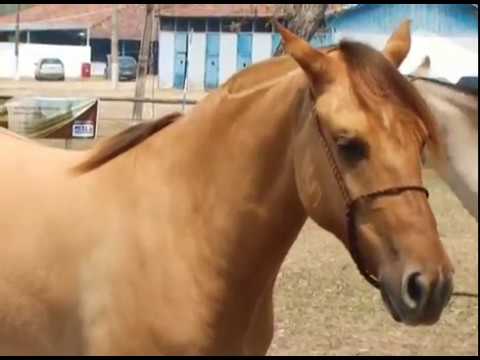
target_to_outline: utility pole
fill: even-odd
[[[156,40],[158,45],[157,37],[159,30],[158,23],[156,15],[157,13],[155,10],[152,16],[151,37],[151,43],[149,57],[149,71],[151,75],[152,88],[152,92],[151,96],[153,100],[155,96],[155,90],[157,82],[155,76],[155,70],[154,68],[156,64],[154,63],[155,57],[155,50],[154,45]],[[155,103],[152,102],[152,120],[156,119],[155,118]],[[158,46],[157,48],[157,54],[158,52]]]
[[[111,71],[112,85],[115,90],[117,87],[119,70],[118,65],[118,8],[119,4],[113,4],[112,13],[112,25],[111,48],[111,58],[110,56],[111,64]]]
[[[184,78],[183,96],[182,105],[182,112],[186,111],[185,110],[187,91],[188,93],[188,87],[190,62],[189,60],[191,53],[191,45],[193,38],[193,28],[188,32],[187,33],[187,37],[186,42],[187,40],[186,48],[187,52],[186,53],[185,67]]]
[[[19,58],[19,52],[20,32],[19,26],[20,22],[20,4],[16,4],[16,17],[15,38],[15,60],[16,64],[15,69],[15,80],[20,80]]]
[[[148,68],[149,53],[149,48],[151,44],[152,27],[154,12],[154,4],[145,4],[146,6],[145,24],[141,42],[140,50],[137,69],[136,84],[135,93],[134,98],[143,98],[145,93],[145,80]],[[134,103],[132,121],[142,121],[143,106],[143,102],[135,101]]]

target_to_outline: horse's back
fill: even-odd
[[[50,173],[57,177],[56,181],[63,177],[62,172],[66,175],[65,169],[78,161],[87,154],[87,151],[72,151],[49,147],[33,140],[10,131],[0,128],[0,159],[0,169],[2,172],[2,179],[4,180],[9,177],[23,177],[28,179],[27,174],[34,170],[37,176],[43,173]],[[9,167],[13,167],[18,170],[22,169],[22,171],[9,173]]]
[[[80,193],[85,191],[85,183],[74,179],[67,171],[84,153],[51,148],[7,131],[1,131],[0,136],[0,317],[5,320],[0,321],[0,353],[7,351],[11,354],[58,353],[73,353],[81,350],[80,321],[72,307],[77,306],[82,256],[86,250],[87,239],[80,239],[82,224],[88,211],[88,200]],[[89,236],[88,227],[83,230],[84,238]],[[9,344],[10,348],[5,348],[4,344]],[[22,316],[10,316],[15,313]]]
[[[0,136],[0,171],[1,175],[0,190],[0,222],[3,226],[3,236],[8,228],[20,221],[17,216],[25,218],[25,221],[33,222],[38,217],[44,217],[51,213],[55,213],[54,208],[64,206],[66,201],[75,201],[75,188],[79,191],[81,183],[70,174],[69,169],[86,155],[87,151],[70,151],[49,147],[10,132],[1,131]],[[21,227],[15,232],[21,232]]]

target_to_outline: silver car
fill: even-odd
[[[44,58],[36,63],[35,72],[35,80],[65,80],[64,66],[61,60],[57,58]]]

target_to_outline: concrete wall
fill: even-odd
[[[103,77],[105,75],[106,63],[102,62],[91,62],[91,76],[101,76]]]
[[[50,45],[42,44],[19,44],[19,58],[20,76],[34,78],[35,65],[41,58],[50,57],[55,57],[60,59],[64,63],[65,74],[66,78],[77,78],[81,77],[81,63],[90,62],[91,56],[91,46]],[[0,77],[11,78],[15,76],[15,43],[0,43]]]

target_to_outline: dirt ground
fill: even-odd
[[[305,226],[282,267],[275,293],[275,335],[269,354],[274,355],[478,355],[478,298],[453,298],[438,323],[430,327],[409,327],[396,323],[385,308],[379,293],[362,278],[344,247],[331,235],[309,221]],[[478,224],[463,208],[458,200],[444,183],[430,170],[424,170],[425,182],[431,194],[430,202],[437,220],[441,238],[455,266],[455,290],[478,293]],[[56,96],[133,96],[134,83],[121,83],[118,90],[112,90],[110,83],[103,81],[85,81],[49,82],[0,80],[0,95],[24,95],[28,94]],[[99,139],[109,136],[130,125],[129,118],[132,112],[132,104],[101,102],[100,107]],[[155,98],[181,98],[181,92],[175,91],[155,90]],[[154,110],[157,117],[174,110],[181,110],[181,105],[158,106]],[[73,141],[69,146],[76,149],[91,147],[92,141]],[[41,141],[50,146],[65,147],[65,140]],[[152,105],[146,105],[144,115],[147,119],[152,116]],[[200,99],[206,94],[198,92],[189,94],[188,98]],[[148,85],[146,96],[151,97],[152,86]]]

